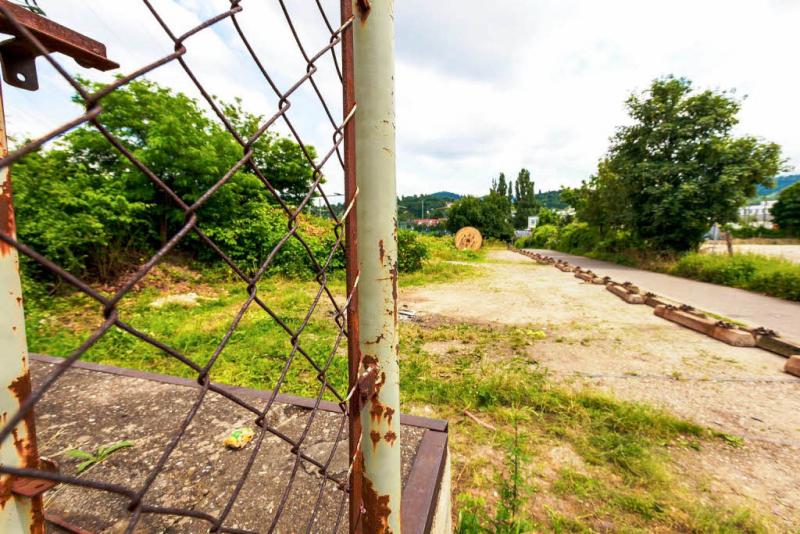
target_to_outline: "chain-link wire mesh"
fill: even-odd
[[[352,89],[352,80],[342,64],[342,43],[354,23],[343,1],[341,24],[336,23],[319,0],[315,0],[319,23],[329,35],[328,44],[318,50],[306,49],[285,1],[276,0],[294,40],[285,47],[299,52],[306,67],[303,76],[282,88],[266,63],[261,60],[240,21],[247,16],[246,2],[231,0],[229,7],[192,28],[179,30],[167,24],[155,1],[141,1],[174,46],[174,51],[120,77],[94,93],[88,90],[0,3],[0,13],[9,20],[17,36],[30,44],[75,91],[86,112],[1,158],[0,167],[5,168],[76,128],[94,128],[113,149],[139,171],[184,215],[181,227],[112,294],[97,289],[91,280],[82,279],[0,229],[0,240],[102,306],[102,324],[30,391],[16,414],[10,414],[0,430],[0,444],[15,439],[15,428],[37,410],[37,404],[95,344],[115,329],[155,348],[190,371],[199,385],[188,410],[179,421],[163,421],[175,427],[170,439],[160,445],[160,453],[139,484],[132,485],[128,480],[105,481],[88,474],[81,476],[35,469],[0,466],[0,473],[17,477],[27,477],[116,494],[124,500],[127,513],[125,532],[138,532],[145,517],[155,515],[200,520],[213,532],[251,532],[275,530],[288,505],[302,467],[317,470],[316,492],[303,504],[307,512],[304,524],[293,524],[292,531],[318,531],[317,517],[324,506],[334,506],[332,530],[347,529],[350,480],[358,455],[357,414],[351,419],[349,405],[355,387],[351,384],[345,391],[335,386],[328,375],[348,336],[348,312],[357,285],[358,275],[350,270],[345,296],[337,296],[330,286],[331,264],[345,246],[345,223],[352,215],[356,193],[353,182],[347,186],[343,209],[336,209],[323,189],[325,165],[338,165],[348,177],[345,134],[356,109],[351,99],[339,118],[331,102]],[[212,186],[192,193],[193,202],[182,197],[104,124],[103,99],[124,86],[169,64],[177,64],[202,96],[202,100],[241,148],[241,156]],[[248,294],[231,319],[227,331],[204,363],[127,321],[119,304],[158,264],[191,234],[231,270]],[[244,450],[240,474],[225,488],[226,496],[220,510],[203,509],[195,504],[170,506],[150,499],[154,486],[203,407],[215,395],[250,413],[258,429],[251,445]],[[261,74],[263,84],[255,90],[273,92],[278,101],[278,110],[249,137],[242,134],[185,58],[194,37],[220,24],[231,24],[243,50]],[[287,224],[284,234],[257,269],[249,271],[239,265],[204,230],[201,209],[237,173],[244,170],[256,176],[283,214]],[[284,355],[282,369],[266,402],[258,405],[250,397],[212,382],[215,366],[225,358],[225,350],[249,311],[259,310],[277,324],[290,342],[290,350]],[[285,246],[292,241],[301,246],[318,287],[298,327],[270,306],[270,295],[260,290],[259,284]],[[266,172],[255,163],[259,139],[271,131],[282,121],[314,171],[311,183],[304,196],[296,203],[287,202]],[[292,375],[291,368],[305,365],[317,379],[316,394],[300,434],[292,437],[269,421],[271,413],[279,402],[278,396]],[[310,87],[317,96],[320,111],[331,133],[330,144],[317,158],[289,114],[293,98],[301,87]],[[256,478],[258,484],[278,486],[278,500],[269,510],[265,505],[259,525],[239,528],[231,514],[246,484]],[[324,208],[333,222],[332,246],[320,258],[301,231],[300,214],[315,203]],[[307,440],[320,418],[322,398],[333,398],[338,405],[334,446],[323,454],[308,452]],[[304,333],[312,316],[324,304],[332,309],[328,319],[336,326],[325,358],[314,357],[304,345]],[[253,469],[260,452],[272,436],[293,456],[292,465],[278,476]],[[320,62],[332,61],[339,81],[336,91],[326,91],[315,78]],[[331,467],[338,449],[349,450],[348,476],[335,476]],[[360,362],[350,362],[350,370],[359,369]]]

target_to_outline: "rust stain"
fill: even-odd
[[[394,307],[393,312],[393,317],[396,324],[398,317],[398,267],[396,261],[390,270],[390,273],[392,284],[393,303]]]
[[[377,448],[377,446],[381,438],[381,436],[379,432],[374,430],[370,432],[370,437],[372,441],[373,445],[373,449]]]
[[[25,431],[21,436],[18,427],[12,430],[13,442],[22,467],[33,469],[39,469],[39,456],[35,436],[35,421],[32,409],[21,421]],[[31,391],[30,375],[26,367],[22,372],[8,387],[9,391],[14,395],[20,405],[30,395]],[[31,499],[31,523],[30,532],[34,534],[40,534],[44,532],[44,522],[42,498],[38,496]],[[2,508],[11,496],[11,487],[12,477],[1,477],[0,482],[0,508]],[[7,418],[7,414],[3,414],[3,419]]]
[[[392,422],[393,414],[394,416],[395,410],[394,409],[390,407],[386,407],[385,410],[385,417],[389,426],[391,426]]]
[[[364,532],[372,534],[391,534],[392,531],[389,525],[389,517],[391,513],[390,502],[390,495],[378,495],[370,480],[365,477],[363,485],[363,497],[365,508],[367,511],[364,517]]]
[[[357,0],[357,7],[359,14],[360,20],[362,24],[365,24],[370,13],[371,9],[371,0]]]
[[[24,437],[20,437],[16,428],[13,430],[14,444],[24,467],[38,469],[38,452],[35,440],[35,427],[33,411],[31,410],[23,419],[22,423],[25,428],[25,433]],[[8,388],[20,404],[31,394],[31,385],[29,372],[25,369],[22,374],[15,379]]]
[[[385,257],[385,251],[384,242],[381,238],[381,240],[379,240],[379,249],[380,263],[383,264]]]
[[[5,181],[0,188],[0,232],[10,237],[15,234],[15,223],[14,212],[12,202],[11,185],[10,170]],[[5,256],[11,253],[11,246],[0,240],[0,257]]]
[[[365,372],[361,374],[358,380],[358,385],[359,393],[362,399],[370,398],[375,390],[375,388],[378,370],[377,366],[373,365],[367,367]]]
[[[397,438],[397,434],[392,431],[390,431],[385,434],[384,438],[387,443],[391,446],[393,446]]]
[[[382,418],[386,408],[377,398],[376,394],[372,399],[370,410],[371,419],[375,422],[378,422]]]

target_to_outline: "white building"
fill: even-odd
[[[763,201],[758,204],[750,205],[739,208],[739,223],[744,226],[754,226],[771,227],[773,224],[773,218],[771,213],[771,209],[777,201],[771,200],[769,201]]]

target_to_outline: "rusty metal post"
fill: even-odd
[[[17,412],[22,401],[30,394],[31,386],[20,277],[19,257],[16,249],[0,240],[0,416],[4,421]],[[0,532],[12,534],[21,533],[44,533],[44,521],[41,495],[28,497],[12,492],[13,478],[8,475],[0,475]],[[35,434],[33,413],[29,413],[13,432],[13,438],[0,443],[0,463],[7,466],[37,469],[39,460]],[[0,170],[0,233],[15,238],[15,231],[10,168],[5,167]],[[0,156],[5,157],[8,151],[2,91],[0,87]]]
[[[347,312],[349,389],[357,388],[361,362],[359,342],[358,289],[358,250],[357,211],[351,204],[357,202],[355,127],[355,120],[350,120],[345,126],[344,133],[345,208],[348,212],[345,220],[346,282],[347,293],[350,299]],[[362,514],[363,494],[362,490],[363,460],[359,445],[362,433],[362,426],[360,416],[360,396],[354,393],[349,400],[349,456],[353,463],[350,473],[349,512],[350,534],[359,534],[363,533]],[[353,28],[352,24],[343,31],[342,40],[343,106],[343,118],[349,117],[356,104],[355,97],[353,58]],[[353,16],[352,0],[341,0],[341,21],[344,26]]]
[[[360,335],[359,342],[363,363],[360,379],[363,469],[364,533],[400,533],[401,477],[397,310],[397,249],[394,82],[394,0],[352,0],[356,19],[353,26],[356,115],[356,176],[359,193],[357,208],[358,230],[357,248],[360,274],[358,297]]]

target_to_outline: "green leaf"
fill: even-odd
[[[133,443],[129,440],[123,440],[118,442],[100,447],[96,454],[104,459],[113,453],[123,448],[133,447]]]
[[[97,464],[99,460],[93,457],[92,459],[79,463],[76,468],[77,473],[80,474],[82,473],[91,467]]]
[[[95,456],[85,451],[78,449],[71,449],[64,454],[70,458],[83,459],[94,459]]]

